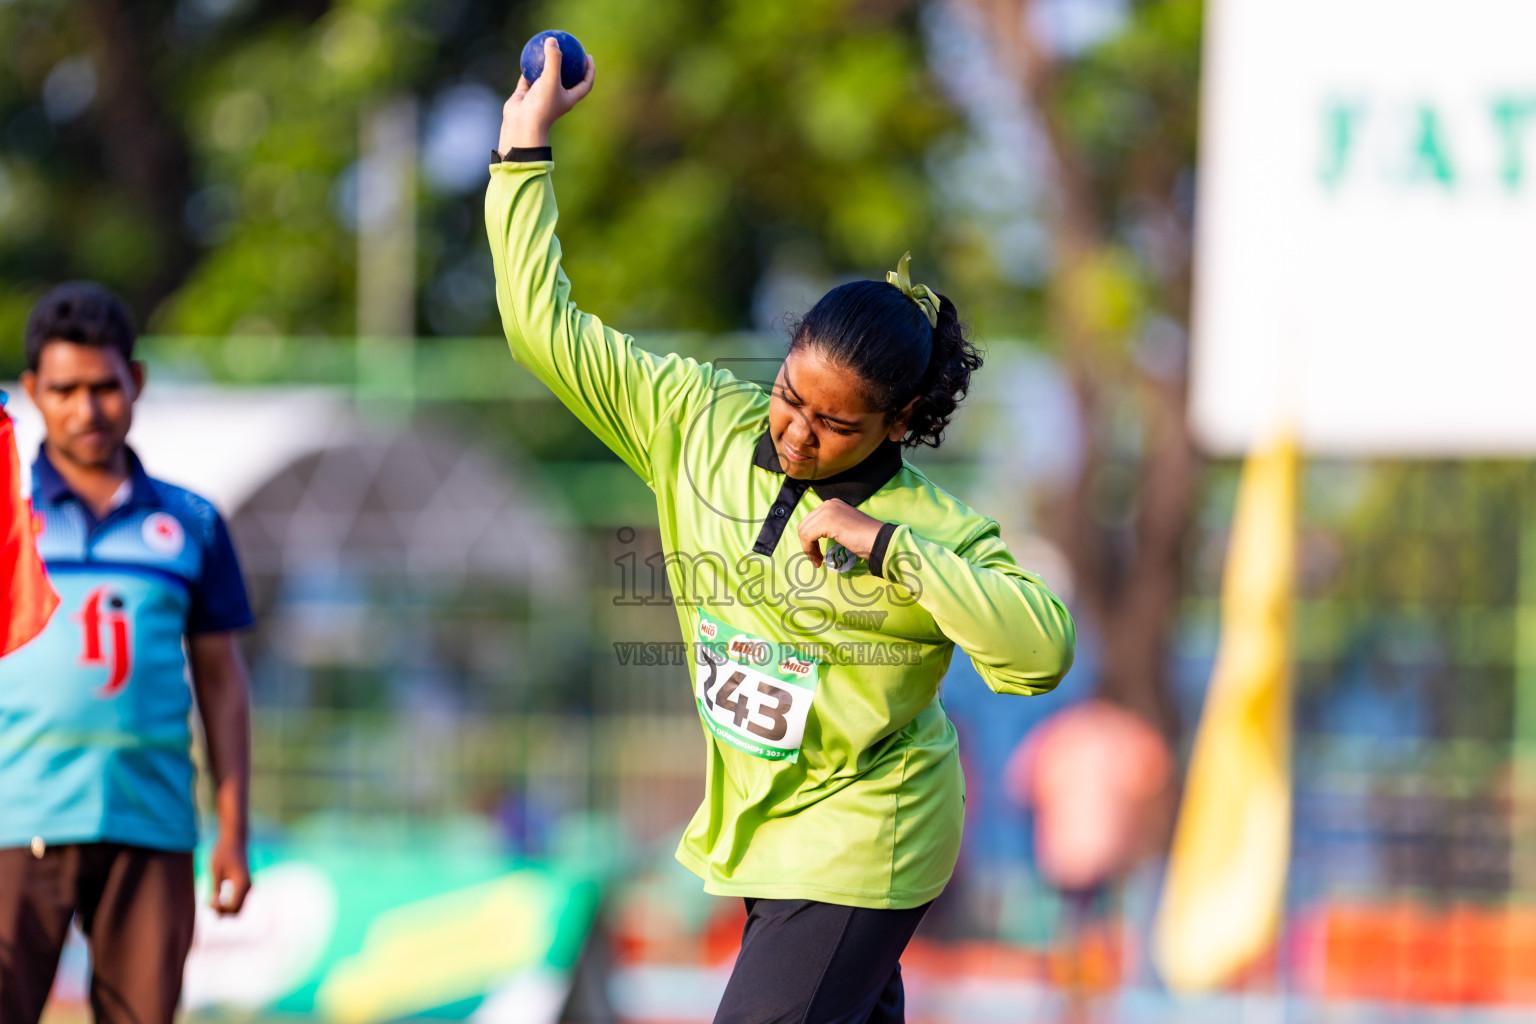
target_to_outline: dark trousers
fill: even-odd
[[[866,909],[802,900],[746,899],[748,918],[744,929],[742,947],[714,1021],[720,1024],[900,1024],[904,1021],[904,995],[898,961],[929,905],[903,910]]]
[[[76,914],[91,950],[92,968],[89,995],[94,1019],[105,1024],[171,1024],[180,993],[184,963],[192,942],[195,907],[192,855],[116,844],[98,843],[48,847],[40,859],[28,848],[0,848],[0,1023],[36,1024],[52,985],[71,919]]]

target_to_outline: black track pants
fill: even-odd
[[[746,899],[748,915],[740,953],[713,1024],[903,1024],[904,996],[898,961],[929,905],[903,910],[865,909],[805,900]]]
[[[0,1024],[32,1024],[38,1020],[50,991],[72,917],[78,919],[89,945],[92,961],[89,998],[96,1024],[169,1024],[174,1020],[186,958],[192,942],[196,907],[193,884],[193,855],[189,852],[169,852],[111,843],[50,845],[40,858],[29,848],[0,848]]]

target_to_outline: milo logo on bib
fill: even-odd
[[[747,754],[772,760],[797,761],[808,714],[816,693],[818,659],[806,656],[796,649],[739,631],[701,609],[700,635],[702,642],[696,644],[696,697],[702,719],[714,735],[723,742]]]

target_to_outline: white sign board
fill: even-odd
[[[1397,455],[1528,454],[1536,451],[1536,0],[1211,0],[1208,9],[1198,212],[1191,415],[1197,437],[1211,451],[1234,453],[1289,422],[1310,452]]]

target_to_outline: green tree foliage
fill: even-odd
[[[675,0],[638,6],[617,0],[582,0],[551,5],[544,19],[571,25],[603,60],[590,110],[574,116],[554,140],[571,158],[559,177],[573,278],[643,326],[716,328],[740,326],[753,288],[776,246],[801,244],[833,271],[874,271],[926,237],[932,227],[921,159],[946,123],[925,69],[913,18],[869,5],[814,3],[764,4],[745,0],[711,5]]]
[[[1054,115],[1080,152],[1080,178],[1101,223],[1106,226],[1096,285],[1088,286],[1098,302],[1101,334],[1125,344],[1136,341],[1151,317],[1163,316],[1185,323],[1188,313],[1203,4],[1197,0],[1156,0],[1133,5],[1123,31],[1064,67],[1052,102]]]
[[[95,276],[124,293],[153,332],[205,335],[271,333],[350,335],[355,327],[355,199],[361,118],[373,105],[404,94],[417,96],[429,141],[447,98],[480,97],[485,158],[495,143],[499,102],[517,81],[517,54],[532,31],[554,25],[576,33],[599,61],[598,89],[583,109],[555,130],[563,241],[580,302],[625,328],[728,329],[749,325],[754,288],[787,251],[812,274],[874,273],[910,247],[922,255],[935,223],[924,159],[954,125],[924,61],[915,5],[825,0],[647,0],[575,0],[537,5],[468,0],[286,0],[0,0],[0,356],[14,371],[22,318],[41,289],[67,277]],[[478,181],[445,185],[426,173],[420,186],[418,276],[423,334],[496,333]]]
[[[1167,641],[1175,622],[1201,466],[1186,420],[1186,349],[1191,273],[1194,165],[1203,6],[1199,0],[1125,0],[1116,30],[1083,47],[1064,46],[1043,28],[1063,5],[1042,0],[965,0],[975,17],[986,25],[994,55],[1022,101],[1028,105],[1046,152],[1050,188],[1040,210],[1052,257],[1041,283],[1045,333],[1057,345],[1072,376],[1084,441],[1076,480],[1052,500],[1044,518],[1073,566],[1078,602],[1103,645],[1098,690],[1172,732],[1178,728],[1166,681]]]

